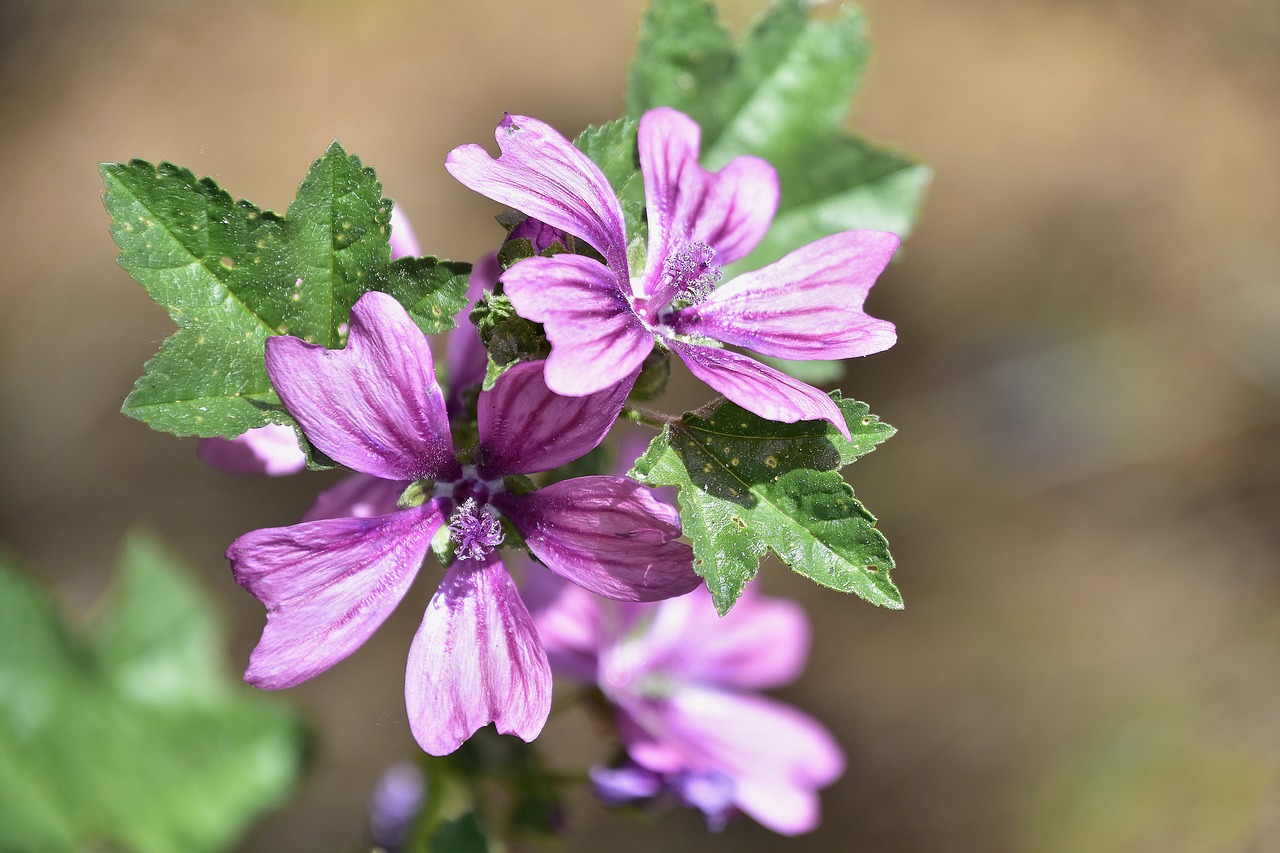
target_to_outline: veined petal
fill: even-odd
[[[470,189],[582,239],[596,249],[623,280],[629,280],[624,219],[617,196],[598,166],[555,129],[533,118],[507,114],[494,132],[502,154],[493,159],[483,147],[473,144],[456,147],[446,158],[446,170]]]
[[[567,581],[528,558],[521,556],[522,566],[520,587],[523,599],[529,607],[554,674],[586,684],[593,684],[597,681],[598,659],[604,636],[602,629],[603,610],[602,599]]]
[[[714,291],[705,301],[677,311],[669,323],[677,333],[701,335],[745,347],[764,354],[788,359],[843,359],[871,354],[891,347],[897,339],[893,324],[864,314],[862,306],[873,283],[886,266],[901,239],[892,232],[852,231],[829,236],[800,248],[767,267],[744,274]]]
[[[506,294],[521,316],[543,324],[552,349],[545,368],[547,386],[556,393],[570,397],[596,393],[622,382],[637,371],[653,346],[653,337],[633,311],[614,271],[585,256],[563,254],[550,258],[535,257],[520,261],[501,275]]]
[[[300,423],[308,439],[336,461],[356,471],[391,480],[457,477],[461,471],[455,459],[442,393],[436,381],[431,353],[426,338],[394,297],[371,291],[360,298],[352,309],[350,333],[345,350],[329,350],[285,335],[267,338],[265,356],[268,373],[287,410]]]
[[[393,205],[390,223],[390,233],[389,238],[392,260],[408,256],[418,257],[422,254],[421,247],[407,216],[399,205]]]
[[[494,553],[484,562],[459,560],[449,569],[429,605],[410,649],[405,692],[410,725],[417,743],[430,755],[450,754],[480,728],[492,721],[500,732],[531,741],[539,734],[550,712],[552,674],[532,620],[504,566]]]
[[[757,594],[751,586],[727,615],[719,618],[710,595],[703,586],[682,597],[666,601],[652,609],[653,620],[645,633],[631,642],[645,647],[647,660],[639,664],[646,670],[662,672],[680,681],[749,690],[777,687],[793,682],[802,673],[808,657],[810,630],[804,610],[796,602]]]
[[[448,334],[445,351],[445,359],[447,383],[446,407],[451,418],[456,416],[461,409],[463,393],[471,388],[481,386],[487,369],[487,352],[474,325],[469,321],[469,314],[484,291],[492,289],[497,282],[501,270],[495,253],[488,253],[475,263],[468,281],[467,296],[467,308],[459,314],[457,327]]]
[[[784,834],[797,834],[815,828],[818,817],[816,790],[836,780],[844,772],[844,754],[825,727],[811,717],[790,706],[765,697],[684,684],[667,699],[651,702],[641,724],[648,728],[652,742],[666,748],[629,748],[630,755],[641,765],[660,772],[668,768],[649,766],[650,756],[663,766],[671,764],[669,750],[679,753],[686,768],[697,771],[719,771],[734,780],[734,800],[738,807],[768,828]]]
[[[398,510],[397,500],[409,484],[408,482],[387,480],[365,474],[351,474],[333,486],[321,492],[301,520],[306,521],[336,518],[369,518],[391,514]]]
[[[262,427],[251,429],[233,439],[215,438],[200,439],[196,452],[204,463],[229,473],[247,475],[256,474],[279,476],[294,474],[306,468],[306,461],[293,428],[277,424],[269,424]]]
[[[569,397],[556,394],[547,389],[542,362],[526,362],[510,369],[498,379],[493,388],[480,394],[478,409],[478,428],[482,452],[479,470],[483,478],[490,479],[510,474],[530,474],[549,470],[579,458],[600,444],[614,423],[634,383],[634,374],[600,392],[583,396]]]
[[[499,494],[490,501],[514,522],[533,554],[555,573],[607,598],[628,601],[652,601],[689,592],[701,582],[692,569],[692,548],[677,539],[682,534],[676,510],[658,500],[644,487],[624,477],[592,476],[562,481],[525,495]]]
[[[264,689],[288,688],[324,671],[353,653],[381,625],[404,596],[420,568],[435,532],[445,521],[434,501],[422,506],[374,518],[328,519],[251,532],[235,540],[227,551],[236,581],[268,607],[267,624],[251,658],[244,680]]]
[[[839,409],[829,397],[818,389],[746,356],[725,350],[668,339],[666,344],[681,357],[692,373],[739,406],[766,419],[787,423],[803,420],[828,420],[848,439],[850,434]]]
[[[715,250],[717,264],[727,264],[746,256],[758,244],[770,226],[778,204],[779,188],[776,172],[764,159],[746,156],[737,157],[719,172],[711,172],[699,166],[700,128],[691,118],[672,108],[662,107],[646,112],[639,123],[638,150],[645,186],[650,238],[646,293],[653,296],[662,270],[662,261],[685,244],[702,241]]]

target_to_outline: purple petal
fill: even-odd
[[[722,171],[713,173],[699,166],[700,130],[696,122],[679,111],[666,107],[647,111],[640,121],[638,140],[640,162],[644,178],[650,236],[648,270],[645,292],[652,295],[656,290],[663,260],[684,245],[694,242],[706,243],[716,251],[715,263],[725,265],[746,256],[758,244],[770,226],[778,204],[779,188],[776,172],[767,162],[755,157],[736,157]]]
[[[703,586],[685,596],[660,603],[653,611],[653,620],[642,638],[635,639],[631,645],[643,644],[644,661],[636,661],[634,649],[628,655],[628,665],[666,673],[680,681],[749,690],[776,687],[791,683],[802,673],[807,660],[810,638],[809,623],[804,611],[796,602],[756,594],[752,585],[726,617],[718,616],[710,595]]]
[[[483,383],[487,368],[487,352],[474,325],[469,321],[469,315],[482,293],[493,288],[501,272],[496,253],[489,253],[476,262],[468,281],[467,296],[468,307],[459,315],[457,327],[448,334],[445,353],[447,384],[446,406],[450,417],[456,417],[461,410],[464,392]]]
[[[512,733],[529,742],[537,736],[549,715],[551,699],[551,671],[530,616],[506,570],[495,554],[485,562],[459,560],[449,569],[428,607],[409,654],[405,693],[411,729],[419,745],[430,755],[450,754],[480,728],[492,721],[500,733]]]
[[[262,427],[251,429],[233,439],[213,438],[202,439],[197,446],[197,454],[206,464],[229,473],[246,475],[263,474],[271,476],[291,475],[305,469],[306,461],[293,428],[276,424],[269,424]]]
[[[391,480],[457,477],[461,471],[455,459],[442,395],[435,378],[432,358],[426,338],[394,297],[371,291],[360,298],[352,309],[350,334],[345,350],[330,350],[287,336],[268,337],[265,356],[268,373],[287,410],[300,424],[309,440],[336,461],[356,471]]]
[[[544,324],[552,349],[546,364],[546,383],[554,392],[569,396],[583,396],[617,385],[636,372],[653,347],[653,337],[634,312],[614,272],[593,259],[576,255],[563,254],[550,258],[533,257],[517,263],[502,275],[505,292],[521,316]]]
[[[836,780],[844,771],[844,754],[829,733],[819,722],[794,708],[765,697],[683,685],[665,701],[649,703],[651,711],[644,720],[655,743],[663,745],[651,755],[644,742],[627,747],[635,762],[658,772],[671,772],[663,766],[651,766],[650,757],[657,758],[660,765],[669,765],[670,749],[680,753],[688,771],[720,771],[734,781],[734,799],[739,808],[767,827],[782,834],[795,834],[811,830],[817,825],[819,803],[814,791]]]
[[[371,796],[368,808],[370,832],[374,842],[383,850],[397,850],[407,838],[410,830],[425,801],[427,790],[426,781],[422,770],[416,765],[407,761],[393,764],[379,780]]]
[[[410,483],[403,481],[386,480],[366,474],[351,474],[318,495],[315,501],[301,520],[306,521],[336,518],[370,518],[397,512],[397,500]]]
[[[681,357],[692,373],[739,406],[765,419],[787,423],[805,420],[828,420],[847,438],[851,437],[840,410],[830,398],[818,389],[750,358],[727,350],[703,346],[667,339],[666,344]]]
[[[688,771],[676,775],[671,783],[681,803],[699,809],[705,815],[709,831],[720,832],[725,828],[734,809],[735,782],[725,774],[713,771]]]
[[[638,800],[651,799],[663,792],[665,786],[661,776],[631,762],[626,762],[618,767],[605,767],[597,765],[590,768],[589,777],[596,795],[606,806],[615,807],[629,804]]]
[[[633,481],[621,477],[591,476],[558,482],[537,491],[519,496],[504,493],[491,500],[516,525],[533,554],[554,572],[606,598],[628,601],[654,601],[689,592],[701,582],[692,569],[692,548],[677,539],[682,534],[675,509],[655,499],[649,491]]]
[[[567,581],[527,558],[522,558],[525,564],[521,583],[522,597],[528,605],[554,674],[586,684],[596,684],[599,653],[604,638],[602,599]]]
[[[390,233],[389,238],[392,260],[408,256],[422,256],[421,247],[407,216],[399,205],[393,205],[390,223]]]
[[[245,680],[263,689],[285,689],[323,672],[355,651],[386,619],[405,594],[421,566],[433,536],[445,519],[432,501],[420,507],[370,519],[329,519],[255,531],[236,539],[226,551],[236,580],[268,608],[267,624],[252,656]]]
[[[528,217],[513,228],[508,235],[508,241],[523,239],[528,239],[531,243],[535,254],[540,254],[547,249],[558,243],[563,247],[568,247],[569,242],[563,231],[533,217]]]
[[[484,478],[491,479],[510,474],[530,474],[549,470],[579,458],[600,444],[614,423],[634,383],[634,375],[598,393],[574,397],[558,395],[549,390],[544,379],[543,362],[526,362],[510,369],[497,381],[492,390],[480,393],[478,409],[478,429],[482,451],[479,471]]]
[[[883,271],[900,241],[896,234],[874,231],[852,231],[830,236],[804,246],[766,267],[740,276],[714,291],[705,301],[677,311],[670,324],[678,334],[697,334],[745,347],[764,354],[788,359],[843,359],[871,354],[892,347],[897,337],[892,323],[865,315],[861,306],[878,275]]]
[[[446,158],[446,168],[450,174],[470,189],[582,239],[596,249],[624,281],[628,279],[624,220],[616,194],[597,165],[552,127],[531,117],[506,115],[495,131],[501,156],[493,159],[481,146],[473,144],[456,147]]]

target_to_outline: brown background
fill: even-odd
[[[827,821],[818,833],[787,843],[743,820],[711,838],[689,812],[639,824],[575,799],[570,850],[1203,851],[1280,849],[1280,399],[1280,62],[1280,7],[1270,0],[896,0],[867,2],[876,50],[852,126],[931,163],[938,173],[917,232],[873,294],[869,310],[899,324],[899,346],[852,365],[843,386],[902,432],[851,474],[894,546],[906,612],[886,613],[765,567],[766,588],[803,599],[815,613],[817,646],[808,676],[784,695],[829,723],[849,753],[849,772],[825,794]],[[335,137],[371,164],[412,218],[429,251],[468,260],[493,245],[495,207],[451,181],[441,167],[447,150],[466,141],[488,142],[502,110],[538,115],[568,133],[616,115],[642,2],[247,2],[11,0],[0,3],[0,428],[0,539],[20,552],[74,613],[87,613],[105,588],[114,545],[141,518],[192,560],[225,612],[233,637],[228,666],[242,667],[262,625],[261,607],[233,584],[220,552],[239,533],[296,519],[323,478],[241,481],[201,467],[192,446],[118,415],[119,402],[172,325],[114,263],[96,163],[137,157],[177,161],[264,205],[283,210],[309,162]],[[313,769],[291,805],[258,825],[243,850],[360,850],[365,797],[388,762],[415,754],[401,703],[402,662],[435,576],[430,570],[394,619],[356,657],[284,697],[307,712],[320,737]],[[573,713],[549,725],[545,745],[568,767],[596,757]],[[759,5],[736,0],[724,12],[740,26]]]

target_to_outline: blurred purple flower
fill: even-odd
[[[571,479],[528,493],[509,492],[503,477],[543,472],[575,459],[600,444],[631,388],[628,382],[585,397],[563,398],[546,389],[540,362],[523,363],[508,371],[478,402],[479,444],[465,467],[455,456],[443,399],[426,339],[395,298],[372,291],[355,303],[346,349],[328,350],[285,335],[267,339],[266,369],[286,408],[315,446],[339,463],[377,480],[411,484],[404,506],[370,518],[328,518],[251,532],[234,541],[227,551],[236,579],[268,607],[268,621],[244,678],[263,689],[289,688],[327,669],[354,652],[390,614],[417,575],[437,531],[448,522],[458,553],[429,605],[410,649],[405,699],[414,736],[427,753],[449,754],[480,727],[494,721],[500,731],[531,740],[542,728],[550,708],[550,669],[528,612],[496,552],[499,513],[513,524],[532,553],[555,573],[604,596],[632,600],[654,600],[681,594],[697,585],[689,546],[681,542],[677,513],[630,479],[602,476]]]
[[[649,238],[645,271],[629,270],[624,220],[619,200],[599,167],[550,126],[530,117],[506,115],[496,131],[502,155],[495,160],[479,145],[459,146],[448,155],[445,168],[467,187],[580,238],[600,252],[605,262],[574,254],[524,259],[501,275],[505,291],[521,315],[544,324],[552,348],[546,369],[548,387],[560,394],[581,396],[611,386],[636,371],[657,341],[678,354],[694,374],[730,400],[764,418],[785,422],[825,418],[847,436],[845,421],[831,399],[821,391],[757,361],[711,343],[716,340],[786,359],[839,359],[870,354],[891,347],[897,338],[892,324],[864,314],[863,301],[900,242],[894,233],[851,230],[825,237],[717,288],[722,266],[746,257],[768,230],[780,195],[775,170],[760,158],[741,156],[714,174],[699,166],[700,128],[691,118],[671,108],[661,108],[646,112],[639,124],[638,149],[646,196]]]
[[[754,692],[786,684],[798,677],[807,662],[809,627],[802,609],[792,602],[748,591],[728,615],[720,619],[705,588],[659,604],[609,603],[531,568],[529,596],[537,627],[555,673],[598,686],[615,708],[620,736],[628,756],[619,767],[593,769],[591,778],[598,793],[608,805],[640,801],[664,792],[703,812],[713,830],[723,826],[733,810],[740,810],[774,831],[790,835],[812,830],[819,822],[818,790],[836,780],[844,770],[844,755],[824,726],[800,711]]]
[[[426,781],[420,768],[409,762],[401,762],[391,766],[378,781],[368,806],[370,833],[378,848],[395,853],[407,839],[413,823],[425,802],[426,794]]]

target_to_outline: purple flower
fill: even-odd
[[[818,790],[840,777],[845,756],[823,725],[794,708],[754,692],[792,682],[805,667],[809,641],[808,623],[800,606],[748,591],[728,615],[720,619],[705,588],[659,604],[615,604],[555,581],[544,573],[531,573],[530,601],[534,601],[535,620],[554,671],[561,675],[598,686],[615,707],[619,732],[628,757],[618,767],[593,769],[592,781],[605,803],[617,804],[650,798],[663,791],[704,812],[712,829],[721,828],[733,810],[741,810],[777,833],[796,834],[814,829],[819,821]]]
[[[778,182],[774,169],[758,157],[739,157],[715,174],[699,166],[700,129],[692,119],[670,107],[648,111],[639,122],[638,145],[646,195],[649,237],[645,270],[629,270],[624,220],[619,201],[600,168],[551,127],[533,118],[507,115],[496,130],[501,156],[494,160],[480,145],[463,145],[450,153],[445,166],[465,186],[584,240],[601,254],[605,262],[570,254],[522,260],[501,276],[506,293],[521,315],[544,324],[552,349],[546,369],[548,387],[563,395],[591,394],[635,373],[657,340],[680,356],[693,373],[735,403],[765,418],[786,422],[824,418],[849,435],[838,408],[823,392],[753,359],[715,345],[714,340],[785,359],[841,359],[883,351],[897,340],[893,325],[863,313],[863,300],[900,242],[895,234],[873,231],[846,231],[813,242],[762,268],[720,285],[721,267],[747,256],[767,231],[778,203]]]
[[[526,494],[510,491],[504,478],[549,470],[581,456],[603,440],[630,388],[625,384],[577,399],[555,396],[544,385],[541,363],[518,364],[478,398],[479,440],[467,465],[457,461],[427,339],[393,297],[372,291],[355,303],[346,349],[328,350],[285,335],[267,339],[266,368],[285,406],[311,442],[337,462],[378,480],[411,484],[398,507],[377,516],[328,518],[255,531],[238,538],[227,551],[237,581],[266,605],[269,619],[244,678],[265,690],[290,687],[326,670],[355,651],[390,614],[417,575],[437,531],[447,523],[457,556],[431,600],[410,651],[405,691],[411,730],[424,751],[437,755],[451,752],[480,727],[494,721],[500,731],[531,740],[541,729],[549,711],[551,674],[527,609],[497,554],[499,515],[507,517],[536,557],[559,575],[611,599],[654,600],[684,593],[696,585],[691,549],[681,541],[677,513],[630,479],[604,476],[572,478]]]

